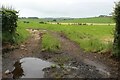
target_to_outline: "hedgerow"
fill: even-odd
[[[114,50],[113,54],[118,57],[120,57],[120,0],[117,4],[116,2],[116,6],[114,12],[114,17],[116,24],[114,38]]]
[[[16,30],[17,26],[18,14],[17,16],[18,12],[17,11],[11,8],[2,7],[1,9],[2,17],[2,40],[3,42],[7,42],[14,43],[15,42]]]

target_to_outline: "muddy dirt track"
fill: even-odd
[[[11,51],[3,53],[2,58],[3,66],[2,64],[3,70],[3,78],[12,78],[12,76],[11,74],[7,74],[7,76],[5,73],[7,70],[12,71],[14,66],[13,66],[17,60],[18,61],[23,58],[30,57],[38,58],[55,64],[55,65],[51,67],[47,67],[43,69],[44,73],[44,78],[117,78],[118,76],[118,62],[110,58],[109,56],[101,54],[95,53],[88,53],[84,52],[84,50],[80,48],[78,44],[70,40],[61,32],[56,32],[44,30],[39,30],[27,29],[31,34],[31,35],[28,40],[27,40],[15,49]],[[46,33],[47,32],[53,36],[59,39],[62,45],[60,51],[55,53],[52,52],[42,51],[41,45],[42,39],[42,33]],[[35,66],[34,67],[35,69]]]

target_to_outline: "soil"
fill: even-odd
[[[38,58],[51,62],[55,63],[58,66],[48,67],[43,70],[45,73],[45,78],[118,78],[118,69],[119,61],[115,60],[109,56],[107,56],[111,54],[109,52],[104,54],[96,53],[85,52],[83,49],[81,49],[79,45],[73,41],[72,41],[65,36],[66,35],[61,32],[56,32],[44,30],[41,30],[27,29],[31,34],[31,35],[28,40],[27,40],[18,47],[7,52],[3,52],[2,59],[2,70],[3,78],[11,78],[11,76],[6,75],[5,72],[7,70],[13,71],[13,64],[17,61],[23,58],[28,57],[34,57]],[[47,32],[61,41],[61,47],[60,51],[56,52],[54,52],[42,51],[41,45],[42,39],[42,35]]]

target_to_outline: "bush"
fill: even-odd
[[[38,23],[43,24],[45,23],[42,21]]]
[[[1,8],[2,18],[2,31],[3,35],[1,36],[3,36],[2,40],[5,42],[10,42],[11,43],[15,42],[16,31],[18,16],[17,14],[18,12],[11,8],[7,8],[3,7]],[[8,36],[9,36],[9,37],[8,38]]]
[[[53,22],[56,22],[58,20],[54,19]]]
[[[31,23],[28,21],[22,21],[25,23]]]
[[[120,57],[120,0],[117,4],[116,2],[116,6],[114,12],[114,17],[116,24],[114,36],[114,43],[113,46],[114,44],[113,51],[114,49],[113,55],[118,56],[116,57]]]

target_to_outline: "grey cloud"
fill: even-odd
[[[83,17],[96,16],[102,14],[103,14],[107,15],[113,11],[114,3],[117,0],[0,0],[1,1],[0,3],[4,3],[5,5],[9,5],[8,4],[13,6],[14,7],[18,10],[20,10],[20,16],[30,16],[47,17],[63,17],[61,16],[66,17]]]

